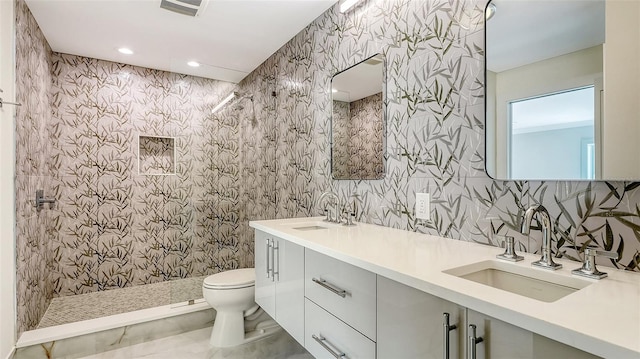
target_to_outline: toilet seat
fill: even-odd
[[[242,269],[232,270],[214,274],[205,278],[203,282],[203,287],[209,289],[235,289],[251,287],[255,285],[255,272],[254,268],[246,268]]]

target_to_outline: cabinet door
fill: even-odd
[[[276,298],[276,320],[291,336],[304,346],[304,248],[291,242],[281,239],[276,238],[274,251],[275,255],[275,266]]]
[[[256,230],[255,235],[255,245],[254,249],[255,255],[255,269],[256,273],[255,288],[255,301],[263,310],[273,318],[276,318],[275,295],[275,281],[271,273],[272,264],[273,262],[271,246],[273,236],[261,231]]]
[[[449,324],[457,326],[457,329],[449,331],[449,358],[453,359],[462,358],[464,338],[465,309],[455,304],[383,277],[377,275],[377,359],[385,359],[444,358],[445,343],[444,334],[444,313],[450,313]]]
[[[305,293],[306,297],[360,332],[372,340],[376,342],[376,275],[370,272],[347,263],[308,249],[305,252]],[[341,295],[335,292],[345,291]]]
[[[305,347],[314,358],[319,359],[332,359],[337,358],[360,359],[376,359],[376,344],[368,338],[353,328],[331,314],[310,300],[306,298],[306,308],[305,312],[306,324],[306,343]]]
[[[499,320],[468,309],[467,314],[468,324],[476,324],[476,336],[484,338],[482,342],[476,344],[476,359],[505,358],[523,359],[536,358],[542,359],[555,358],[588,359],[598,358],[598,357],[588,353],[561,343]],[[471,334],[467,324],[467,335]]]

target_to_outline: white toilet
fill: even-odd
[[[223,348],[235,346],[266,337],[276,332],[280,327],[269,317],[264,313],[254,301],[255,289],[255,268],[247,268],[222,272],[206,277],[203,283],[203,298],[217,311],[210,341],[211,346]],[[245,328],[245,317],[248,322],[255,323]]]

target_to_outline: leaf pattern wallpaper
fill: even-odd
[[[34,329],[51,298],[214,273],[228,269],[253,266],[253,233],[247,221],[323,214],[319,196],[328,189],[338,193],[344,205],[356,204],[358,221],[496,246],[500,245],[497,235],[514,235],[520,250],[538,252],[542,233],[523,236],[517,230],[524,211],[531,203],[542,203],[554,218],[553,251],[556,256],[577,259],[587,243],[620,253],[618,260],[601,260],[602,264],[640,272],[640,195],[638,183],[616,182],[494,181],[484,173],[484,53],[483,12],[486,0],[367,0],[343,15],[335,5],[299,33],[236,86],[249,96],[213,115],[209,110],[235,88],[233,84],[64,54],[52,53],[23,0],[17,0],[17,99],[25,105],[18,110],[16,133],[17,289],[19,331]],[[386,59],[386,174],[383,180],[332,180],[330,162],[331,75],[378,52]],[[175,138],[175,175],[146,175],[138,173],[138,135]],[[432,200],[431,221],[418,221],[413,214],[416,192],[430,192]],[[30,200],[38,187],[59,201],[54,208],[36,212]]]
[[[334,179],[368,179],[381,178],[384,174],[384,143],[383,102],[382,92],[350,103],[336,100],[332,101],[333,108],[332,121],[333,150],[332,155],[332,173]]]
[[[53,225],[51,216],[47,210],[36,211],[34,204],[36,190],[43,189],[47,197],[51,197],[51,189],[53,185],[53,169],[48,161],[52,157],[53,147],[50,139],[51,127],[47,125],[52,113],[49,100],[52,84],[50,69],[53,60],[51,50],[44,37],[23,1],[17,1],[15,9],[16,17],[16,100],[23,105],[16,108],[16,167],[15,187],[16,209],[16,264],[17,324],[19,332],[35,328],[53,296],[53,285],[50,278],[54,257],[51,246],[50,236]]]

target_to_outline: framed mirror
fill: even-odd
[[[615,0],[565,0],[547,1],[525,0],[492,0],[487,7],[485,64],[486,68],[486,150],[485,161],[487,172],[492,178],[506,180],[640,180],[639,142],[636,137],[640,134],[640,37],[638,29],[640,7],[635,1]]]
[[[333,179],[348,179],[352,180],[373,179],[383,179],[385,174],[385,153],[386,149],[385,128],[386,119],[384,82],[385,76],[385,62],[382,54],[377,54],[333,76],[331,81],[332,101],[331,132],[331,171]]]

